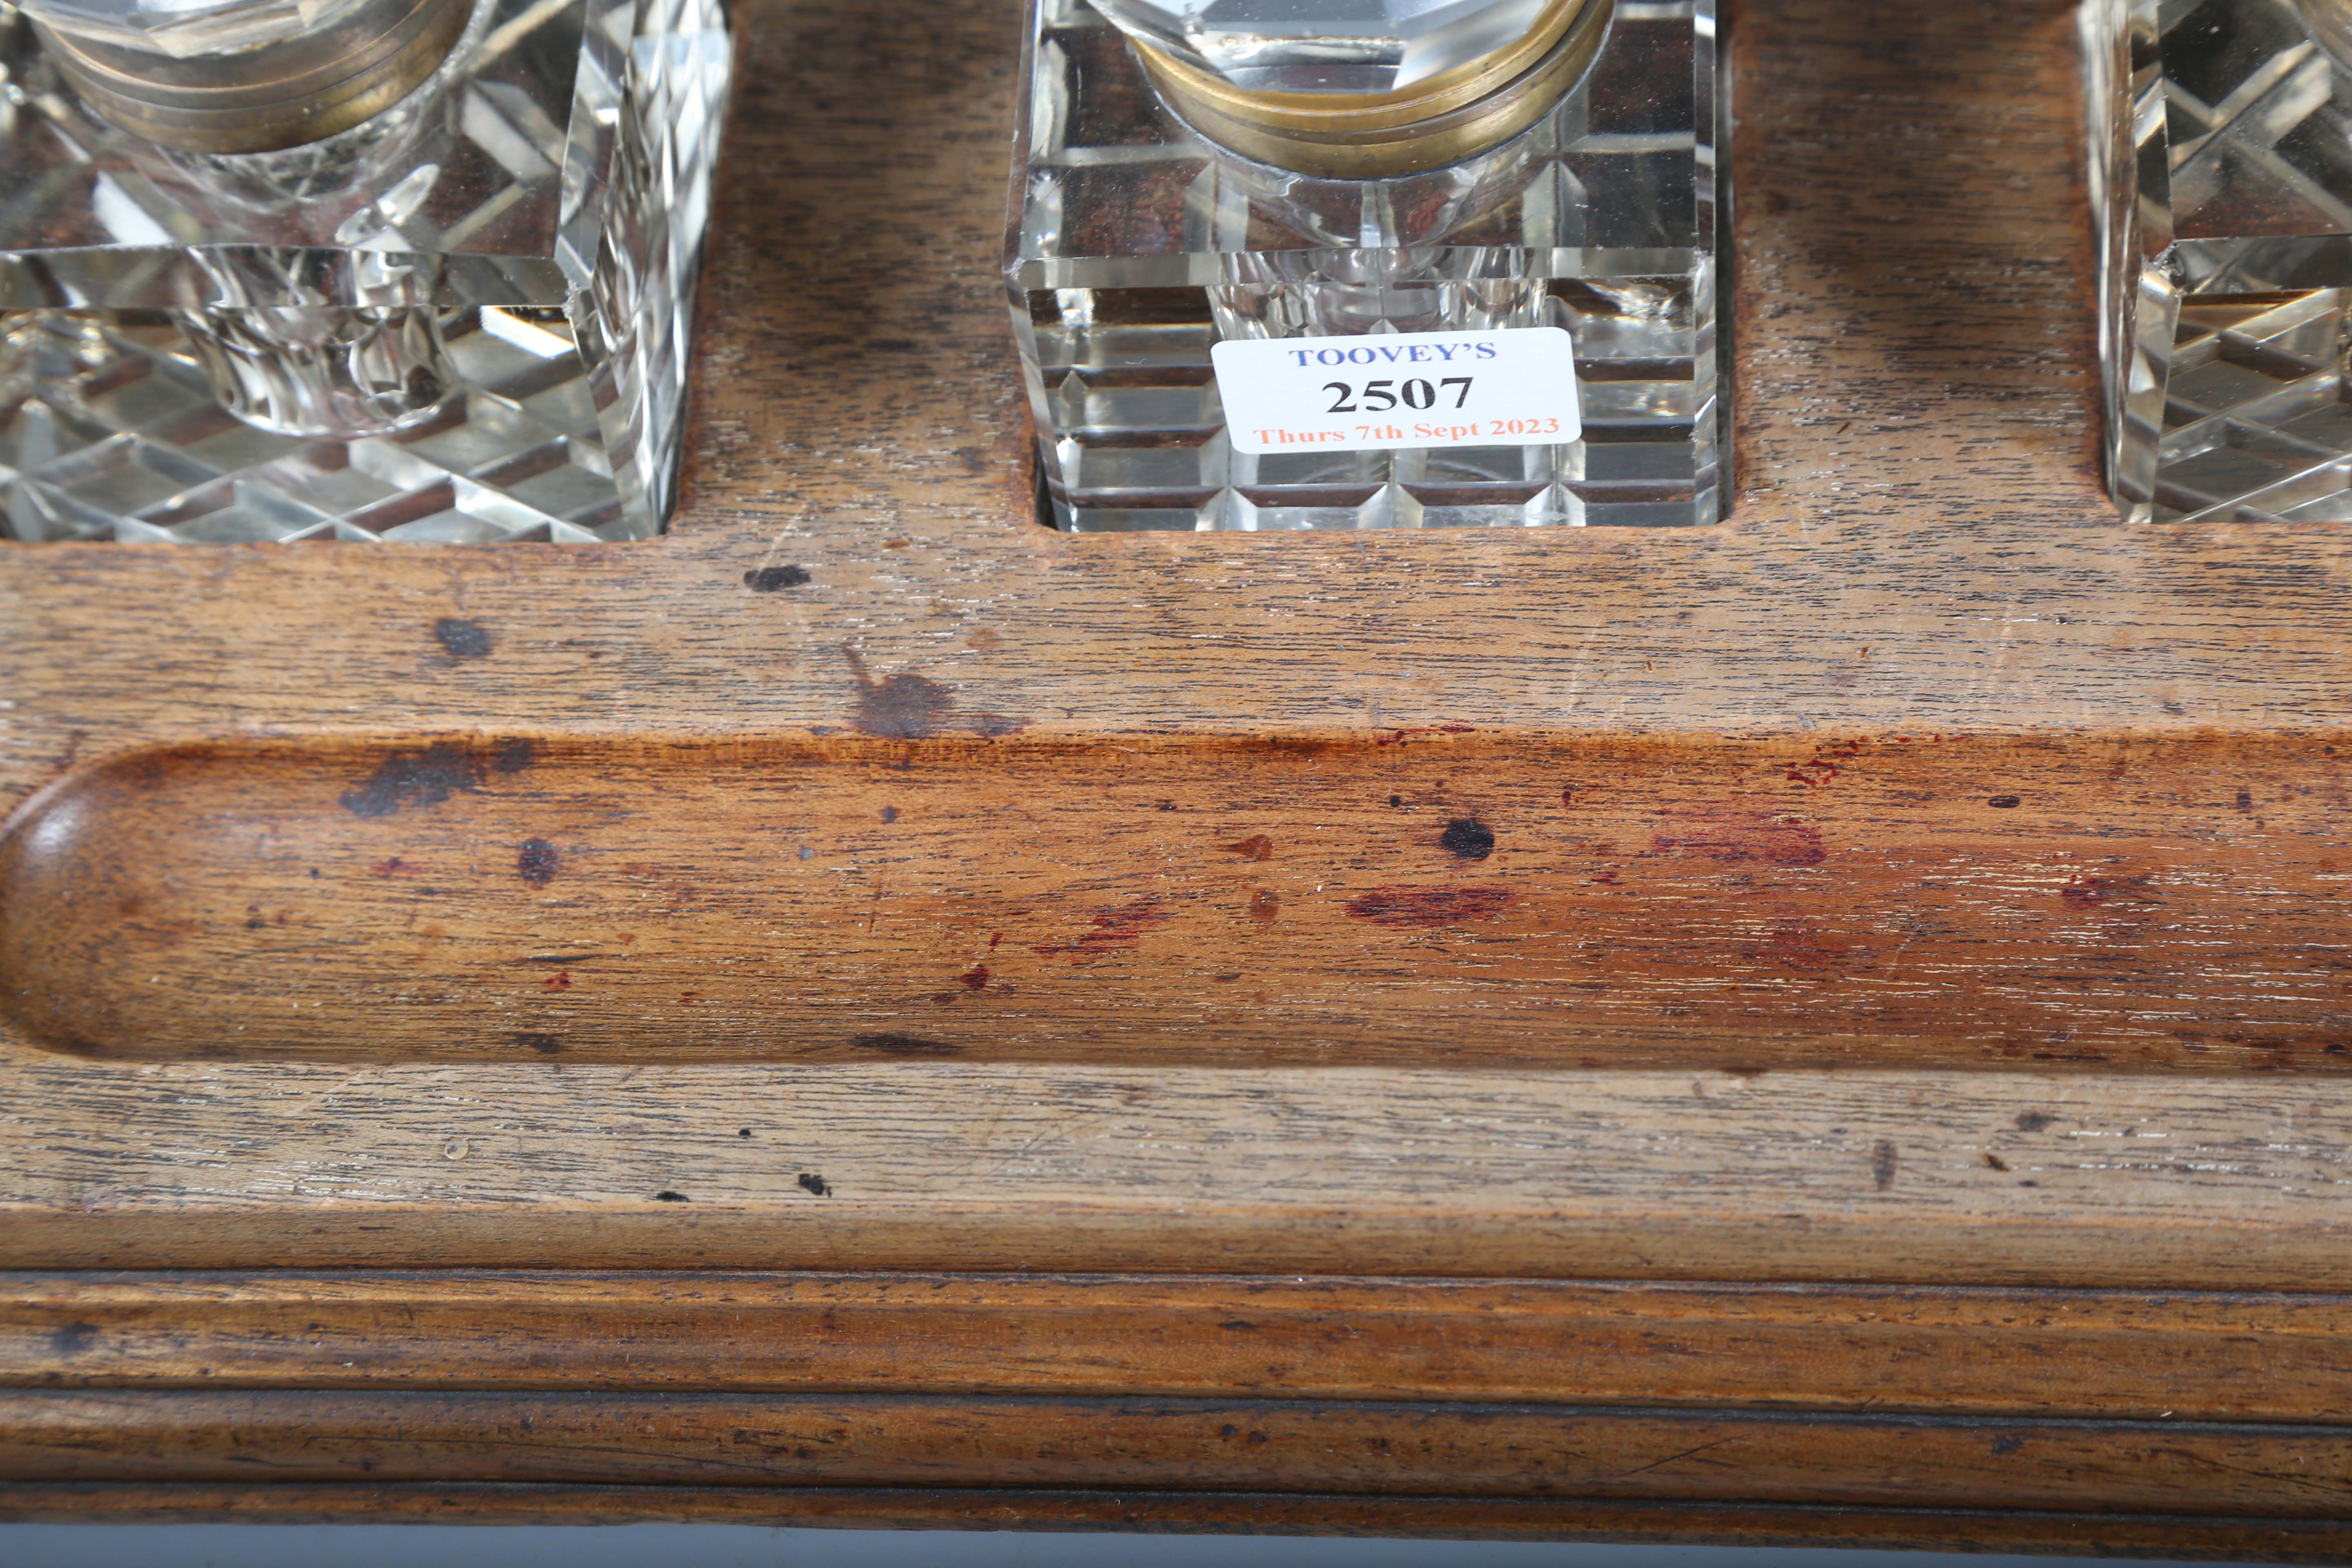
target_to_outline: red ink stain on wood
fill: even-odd
[[[2060,897],[2068,903],[2082,906],[2095,906],[2114,902],[2135,903],[2156,903],[2161,901],[2144,891],[2149,879],[2147,876],[2127,878],[2097,876],[2074,876],[2059,891]]]
[[[1668,828],[1654,836],[1652,847],[1658,853],[1693,856],[1724,863],[1762,862],[1786,866],[1814,865],[1826,858],[1826,848],[1819,832],[1797,817],[1762,811],[1725,807],[1703,807],[1667,813]]]
[[[1034,946],[1032,951],[1045,956],[1069,955],[1073,963],[1089,963],[1122,947],[1130,947],[1139,942],[1144,931],[1168,919],[1158,895],[1146,895],[1124,904],[1096,912],[1091,918],[1092,929],[1072,942]]]
[[[958,980],[968,991],[978,992],[986,986],[992,977],[992,971],[983,963],[958,975]]]
[[[1280,905],[1279,898],[1269,890],[1260,889],[1253,893],[1249,907],[1250,918],[1261,921],[1271,921],[1278,915]]]
[[[1000,931],[992,933],[988,945],[992,952],[1002,942],[1005,933]]]
[[[1817,745],[1811,757],[1803,762],[1789,764],[1783,773],[1789,782],[1806,787],[1825,787],[1843,772],[1844,763],[1859,756],[1864,749],[1864,742],[1856,739],[1839,742],[1829,742]]]
[[[373,864],[370,868],[373,874],[383,877],[419,874],[422,868],[396,855],[384,860]]]
[[[1821,970],[1843,965],[1855,951],[1853,944],[1825,934],[1811,921],[1800,919],[1778,921],[1763,942],[1743,950],[1742,956],[1751,961],[1774,963],[1796,970]]]
[[[543,983],[543,988],[559,991],[571,989],[572,981],[568,971],[561,971]]]
[[[1494,919],[1517,901],[1519,895],[1509,889],[1487,887],[1398,885],[1374,888],[1348,901],[1343,910],[1351,917],[1380,925],[1399,928],[1425,928]]]
[[[1267,835],[1258,834],[1234,843],[1218,846],[1223,852],[1239,855],[1250,860],[1262,862],[1270,858],[1274,851],[1274,842]]]

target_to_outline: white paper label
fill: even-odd
[[[1318,449],[1344,450],[1561,444],[1580,438],[1580,420],[1570,335],[1559,327],[1486,331],[1219,342],[1212,346],[1213,363],[1234,451],[1259,455]]]

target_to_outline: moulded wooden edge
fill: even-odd
[[[2341,1297],[2232,1294],[1358,1278],[671,1272],[283,1271],[219,1274],[0,1273],[0,1386],[100,1389],[499,1390],[1160,1395],[1638,1405],[2015,1416],[2331,1422],[2352,1405],[2352,1301]]]
[[[2352,1563],[2352,1542],[2340,1521],[1994,1510],[1809,1508],[1780,1505],[1660,1504],[1432,1497],[1371,1498],[1275,1493],[946,1489],[367,1485],[363,1486],[112,1484],[53,1485],[0,1482],[0,1519],[23,1522],[425,1522],[460,1524],[725,1523],[858,1529],[1060,1531],[1901,1549],[2326,1564]]]

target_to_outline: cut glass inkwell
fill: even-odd
[[[2346,384],[2347,345],[2352,345],[2352,0],[2086,0],[2082,10],[2093,136],[2091,180],[2098,233],[2105,446],[2110,492],[2126,516],[2142,521],[2352,521],[2352,405]]]
[[[1038,435],[1042,488],[1055,525],[1079,531],[1706,523],[1720,512],[1726,424],[1717,302],[1725,219],[1717,174],[1727,119],[1711,0],[1033,0],[1006,279]]]
[[[730,66],[724,16],[715,0],[31,0],[0,13],[0,536],[26,540],[593,542],[658,532],[675,488],[690,301]]]

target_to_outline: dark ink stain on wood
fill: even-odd
[[[525,841],[519,848],[517,859],[517,875],[533,887],[544,887],[554,879],[560,868],[560,856],[555,847],[546,839],[534,837]]]
[[[748,1128],[742,1128],[738,1131],[737,1136],[740,1139],[748,1140],[752,1137],[751,1130]]]
[[[1994,1439],[1991,1445],[1991,1451],[1997,1455],[2005,1455],[2015,1452],[2023,1447],[2024,1444],[2023,1439],[2011,1436],[2002,1436]]]
[[[880,813],[881,819],[886,825],[895,823],[898,816],[898,810],[894,806],[884,806]]]
[[[2028,1110],[2018,1113],[2013,1123],[2019,1130],[2028,1132],[2038,1132],[2054,1124],[2060,1119],[2053,1115],[2037,1110]]]
[[[1401,794],[1392,794],[1388,797],[1389,805],[1392,807],[1402,807],[1403,804],[1403,799]]]
[[[960,1055],[963,1047],[950,1043],[904,1033],[875,1033],[853,1036],[850,1042],[855,1047],[904,1055]]]
[[[655,1201],[668,1203],[685,1203],[690,1201],[686,1194],[673,1190],[664,1190],[654,1194]]]
[[[2011,809],[2018,807],[2021,803],[2021,797],[2016,795],[2000,795],[1990,798],[1987,803],[1990,807],[2000,809]]]
[[[1439,844],[1449,853],[1462,859],[1474,861],[1486,859],[1494,851],[1496,840],[1493,831],[1484,824],[1473,818],[1458,818],[1449,822],[1440,835]]]
[[[821,1174],[811,1173],[803,1173],[796,1177],[797,1184],[806,1192],[818,1196],[831,1195],[832,1188]]]
[[[1500,888],[1399,885],[1378,887],[1360,895],[1343,906],[1346,914],[1374,924],[1398,928],[1427,928],[1494,919],[1517,900],[1517,893]]]
[[[1787,866],[1815,865],[1827,858],[1821,833],[1799,818],[1780,814],[1737,807],[1709,806],[1668,812],[1669,828],[1653,836],[1652,847],[1656,853],[1690,855],[1726,864],[1758,862]]]
[[[385,817],[404,809],[425,809],[440,805],[457,793],[478,793],[481,780],[478,763],[463,746],[449,742],[437,742],[419,751],[398,751],[385,757],[365,782],[341,795],[340,804],[352,815],[364,817]]]
[[[992,972],[984,963],[960,974],[957,980],[969,991],[977,992],[984,988],[992,976]]]
[[[1987,1152],[1982,1158],[1987,1167],[1998,1172],[2008,1172],[2011,1168],[2005,1161],[1993,1152]]]
[[[766,566],[745,572],[743,584],[756,593],[772,593],[809,584],[812,580],[811,574],[797,563]]]
[[[1249,914],[1254,920],[1271,921],[1279,914],[1280,901],[1277,896],[1269,890],[1260,889],[1254,892],[1249,906]]]
[[[1271,858],[1275,847],[1274,839],[1264,834],[1256,834],[1237,842],[1218,846],[1223,852],[1241,856],[1249,860],[1261,862]]]
[[[1874,1143],[1871,1153],[1871,1171],[1875,1188],[1883,1192],[1891,1188],[1898,1170],[1898,1152],[1895,1144],[1890,1141],[1881,1140]]]
[[[1231,972],[1213,974],[1212,978],[1214,983],[1229,983],[1240,980],[1243,976],[1241,972]]]
[[[90,1348],[99,1339],[99,1330],[88,1321],[74,1321],[60,1326],[48,1336],[52,1352],[60,1356],[72,1356]]]
[[[554,1035],[539,1032],[515,1032],[509,1037],[514,1045],[545,1055],[560,1054],[564,1048],[562,1042]]]
[[[2241,785],[2235,793],[2234,803],[2235,809],[2241,812],[2250,812],[2253,805],[2252,795],[2249,788]]]
[[[468,659],[487,657],[492,650],[493,643],[490,632],[478,622],[456,617],[443,617],[434,623],[433,635],[441,647],[453,658]]]
[[[958,731],[994,737],[1025,728],[1029,721],[995,713],[958,711],[956,698],[948,687],[918,674],[898,673],[876,681],[855,648],[845,645],[843,650],[858,685],[858,696],[851,714],[852,726],[868,735],[895,739],[916,739]]]
[[[373,864],[370,868],[372,874],[381,877],[417,874],[423,868],[406,860],[402,857],[396,855]]]
[[[1074,964],[1090,963],[1119,949],[1135,946],[1145,931],[1169,918],[1157,894],[1148,894],[1120,905],[1096,912],[1091,918],[1092,929],[1072,942],[1035,945],[1032,951],[1043,956],[1067,955]]]
[[[535,744],[529,740],[517,738],[500,742],[493,752],[492,764],[494,772],[502,774],[511,774],[529,769],[538,760]]]
[[[269,922],[257,905],[248,905],[247,920],[245,923],[246,929],[252,931],[267,930]]]

